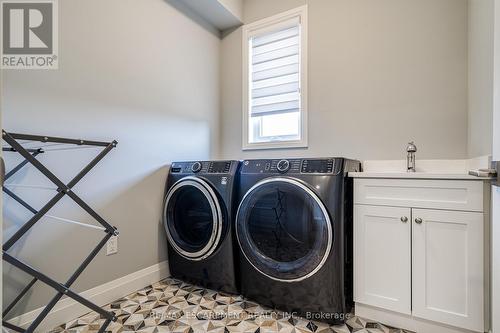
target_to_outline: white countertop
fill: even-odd
[[[448,173],[438,173],[416,172],[412,173],[402,172],[350,172],[347,176],[354,178],[379,178],[420,179],[441,179],[464,180],[471,180],[488,181],[492,178],[487,178],[474,176],[463,173],[458,174]]]
[[[493,178],[472,176],[468,174],[469,170],[475,170],[489,167],[491,160],[491,156],[481,156],[481,157],[465,160],[416,160],[417,172],[411,173],[406,172],[406,160],[366,160],[362,162],[363,172],[350,172],[348,177],[357,178],[375,178],[408,179],[438,179],[461,180],[490,181]]]

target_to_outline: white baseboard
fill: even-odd
[[[407,315],[394,312],[366,305],[359,303],[355,303],[355,315],[367,319],[376,321],[390,326],[404,329],[419,333],[478,333],[472,331],[458,328],[442,324],[421,319]]]
[[[164,261],[159,263],[130,274],[80,293],[80,295],[86,298],[97,305],[102,306],[134,292],[151,284],[159,281],[169,276],[168,262]],[[89,309],[70,298],[65,298],[60,301],[43,321],[35,332],[45,332],[89,312]],[[39,315],[43,308],[39,308],[9,320],[10,323],[25,328]]]

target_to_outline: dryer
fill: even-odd
[[[236,180],[239,165],[239,161],[198,161],[194,162],[173,162],[167,179],[163,213],[163,222],[167,237],[169,265],[171,276],[187,282],[207,288],[232,293],[238,293],[234,262],[232,221]]]
[[[243,161],[240,171],[238,197],[239,205],[235,220],[235,230],[239,247],[241,288],[244,296],[265,305],[313,320],[335,323],[342,322],[350,312],[353,303],[352,288],[352,180],[347,177],[348,171],[360,171],[360,162],[342,158],[321,158],[317,159],[268,159]]]

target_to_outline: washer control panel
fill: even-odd
[[[192,161],[190,162],[173,162],[170,169],[170,173],[196,174],[225,174],[230,173],[231,169],[232,163],[238,163],[235,161]]]
[[[242,162],[241,173],[254,174],[277,174],[275,173],[282,174],[337,174],[342,166],[342,162],[341,159],[329,158],[319,158],[315,159],[280,159],[246,160]]]
[[[288,160],[284,159],[279,161],[278,162],[276,165],[276,170],[277,168],[278,172],[283,173],[287,172],[290,168],[290,163]]]
[[[202,163],[197,161],[198,162],[194,162],[191,166],[191,170],[193,173],[197,173],[201,171],[202,169]]]
[[[229,161],[211,161],[213,162],[209,162],[208,171],[208,173],[228,173],[230,170],[231,166],[231,162]]]
[[[301,170],[302,173],[332,173],[334,168],[334,160],[332,159],[312,159],[308,160],[303,160]]]

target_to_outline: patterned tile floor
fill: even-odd
[[[185,333],[211,332],[216,333],[246,332],[259,333],[303,333],[307,332],[324,333],[349,333],[353,332],[366,333],[406,333],[407,331],[391,328],[378,323],[372,322],[353,316],[344,325],[330,326],[324,323],[310,321],[297,317],[292,318],[282,312],[269,309],[247,300],[240,296],[224,294],[194,286],[175,279],[168,279],[161,281],[105,306],[106,310],[113,311],[118,318],[117,322],[111,323],[106,332],[119,333],[141,332],[148,333],[176,332]],[[92,312],[50,331],[50,333],[96,333],[104,321],[98,314]]]

